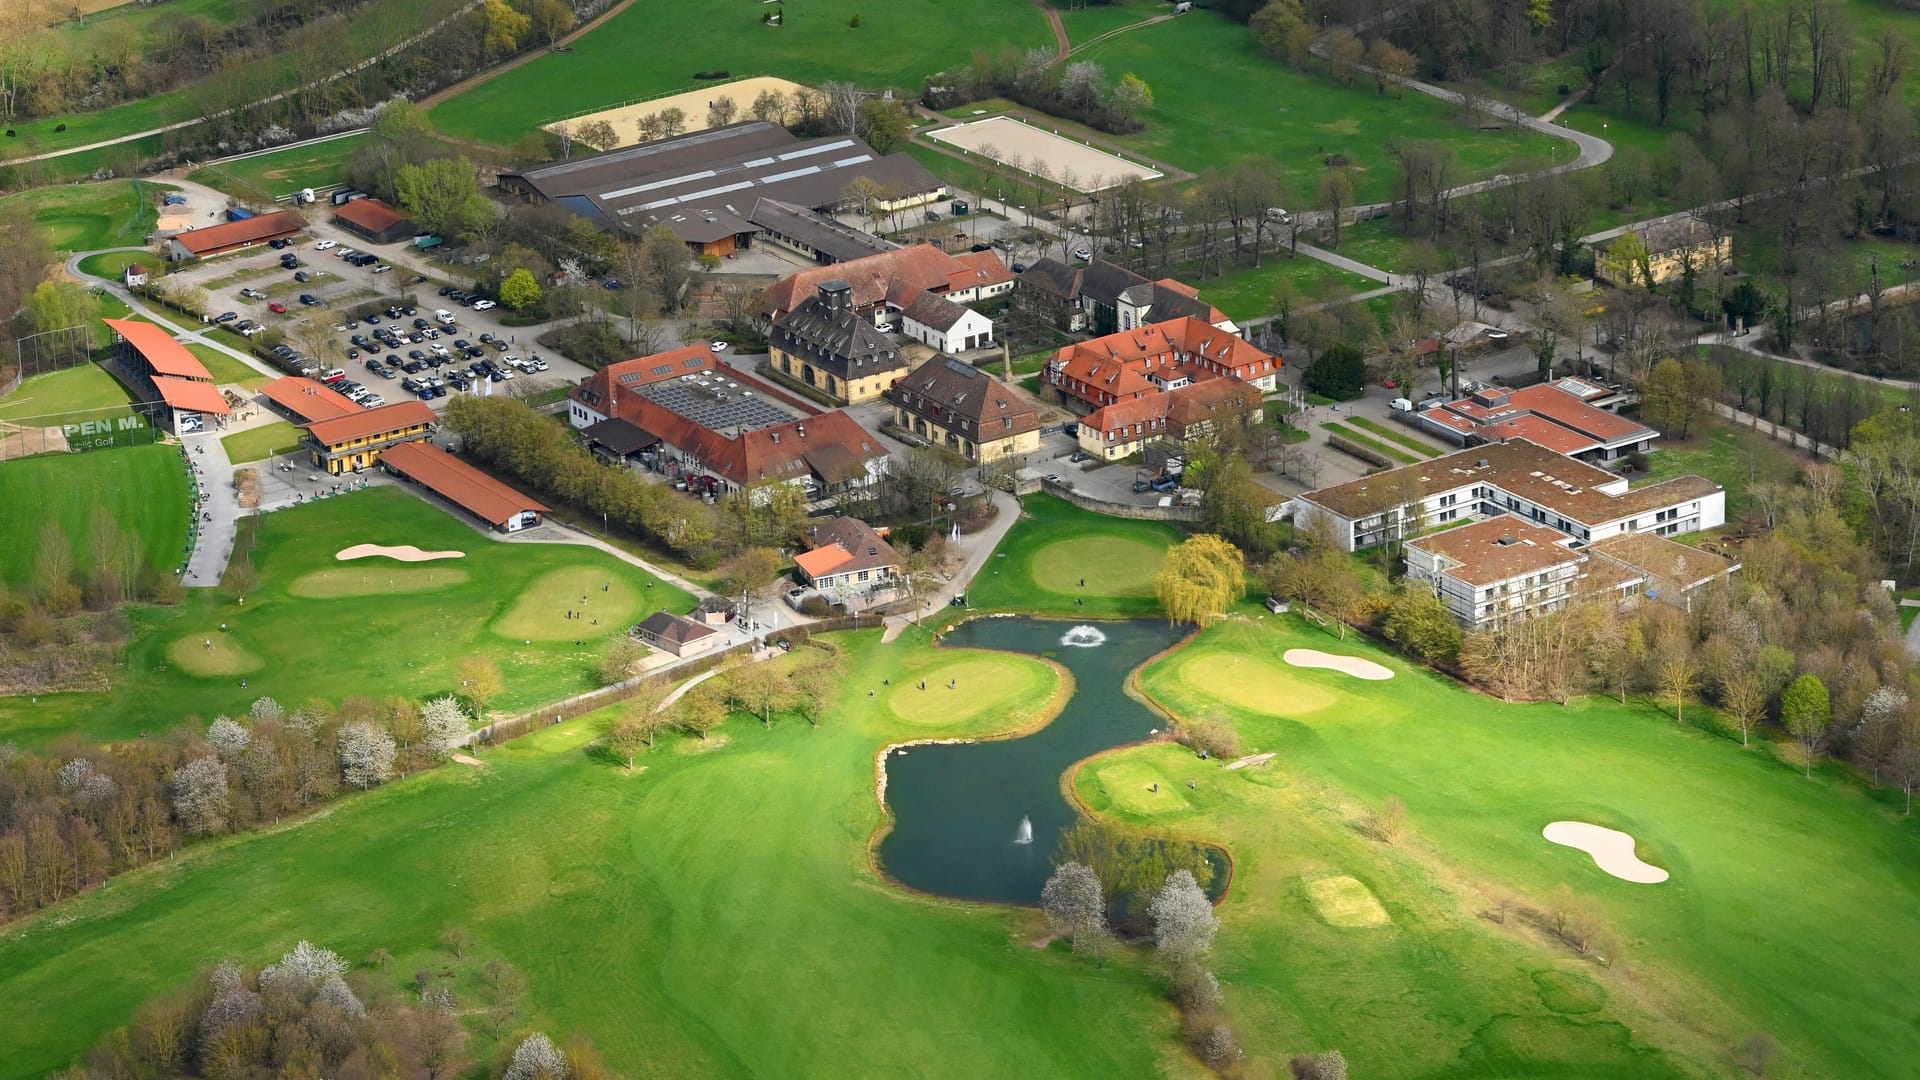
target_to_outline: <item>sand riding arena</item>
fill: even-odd
[[[752,106],[760,94],[771,91],[789,98],[794,92],[805,89],[801,84],[775,77],[752,77],[619,106],[542,125],[545,131],[558,133],[563,126],[577,133],[586,124],[603,119],[612,126],[618,140],[610,149],[632,145],[640,141],[638,122],[643,117],[672,108],[680,109],[684,118],[682,134],[706,130],[709,111],[713,103],[723,98],[730,99],[735,106],[734,123],[753,119]]]
[[[1119,186],[1131,180],[1149,180],[1161,177],[1162,172],[1041,127],[1011,117],[997,116],[927,132],[927,137],[1034,174],[1036,163],[1044,163],[1047,178],[1085,194]]]

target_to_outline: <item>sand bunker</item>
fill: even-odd
[[[1007,116],[996,116],[981,120],[953,125],[930,132],[928,137],[1004,163],[1022,162],[1014,167],[1031,173],[1025,164],[1046,162],[1053,180],[1087,194],[1133,181],[1159,178],[1163,173],[1082,142]],[[1072,172],[1072,184],[1067,184],[1067,173]]]
[[[464,551],[425,551],[413,545],[392,546],[369,544],[360,544],[343,549],[336,554],[336,559],[342,561],[372,557],[385,557],[404,562],[423,562],[464,557]]]
[[[1330,669],[1362,680],[1377,681],[1391,679],[1394,673],[1389,669],[1377,663],[1357,657],[1332,654],[1312,649],[1289,649],[1282,655],[1285,662],[1296,667]]]
[[[1571,821],[1557,821],[1545,826],[1542,835],[1550,842],[1586,851],[1601,870],[1615,877],[1632,882],[1649,884],[1665,882],[1669,876],[1667,870],[1642,862],[1635,853],[1635,839],[1628,833],[1591,824]]]
[[[735,123],[754,119],[751,110],[759,95],[769,90],[789,98],[801,85],[785,79],[769,77],[753,77],[690,90],[682,93],[617,107],[543,125],[544,130],[556,133],[564,126],[576,132],[584,125],[597,120],[606,120],[612,127],[618,140],[610,149],[632,145],[640,141],[638,123],[641,117],[671,108],[680,108],[684,117],[682,133],[691,133],[707,129],[709,110],[714,102],[722,98],[731,99],[735,107]]]

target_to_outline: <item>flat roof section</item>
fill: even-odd
[[[1580,561],[1584,556],[1564,545],[1570,537],[1556,530],[1508,515],[1503,515],[1407,541],[1407,545],[1443,558],[1442,572],[1471,586],[1485,586]]]
[[[352,413],[363,411],[363,407],[318,381],[299,376],[286,376],[274,380],[262,387],[261,392],[268,400],[300,418],[303,424],[332,419]]]
[[[701,374],[643,385],[638,391],[640,395],[709,430],[724,433],[751,431],[787,423],[796,418],[791,412],[776,406],[737,382],[716,374]]]

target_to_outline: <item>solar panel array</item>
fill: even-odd
[[[641,390],[642,396],[710,430],[722,432],[755,430],[787,423],[794,418],[790,413],[740,387],[738,383],[715,377],[685,377],[653,384]]]

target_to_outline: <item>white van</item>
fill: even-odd
[[[1284,225],[1290,223],[1290,214],[1285,209],[1277,207],[1268,207],[1265,212],[1265,216],[1268,221]]]
[[[1403,397],[1391,399],[1389,408],[1393,411],[1403,413],[1410,413],[1414,412],[1414,407],[1411,401]]]
[[[446,309],[437,309],[435,312],[435,317],[437,321],[444,325],[451,325],[455,323],[456,319],[452,312]]]

